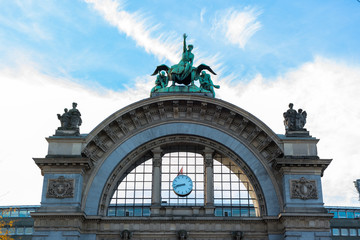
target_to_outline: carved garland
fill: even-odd
[[[222,145],[214,141],[200,137],[194,136],[174,135],[176,136],[169,136],[157,139],[154,140],[143,145],[134,151],[128,154],[118,165],[113,171],[110,176],[103,191],[101,199],[99,211],[99,215],[106,215],[106,210],[110,201],[112,194],[117,187],[117,182],[122,178],[126,171],[129,167],[133,167],[134,163],[140,158],[153,149],[165,145],[169,145],[173,143],[184,143],[204,146],[209,147],[221,154],[228,157],[232,160],[242,169],[244,173],[248,178],[250,182],[254,189],[258,201],[260,213],[262,215],[266,215],[266,206],[264,196],[259,182],[254,174],[244,162],[244,161],[235,154],[230,150]]]
[[[118,117],[107,125],[92,138],[84,149],[82,154],[94,161],[101,159],[103,155],[120,145],[124,140],[142,129],[157,125],[164,122],[168,123],[173,122],[187,122],[191,121],[200,124],[210,125],[215,126],[233,136],[256,152],[269,162],[283,152],[269,135],[246,117],[227,108],[218,105],[214,103],[210,103],[197,100],[188,100],[180,99],[174,100],[160,101],[143,106],[138,107],[127,112]]]

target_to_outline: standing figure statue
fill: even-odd
[[[165,74],[165,71],[160,71],[158,75],[155,82],[155,87],[152,88],[151,92],[155,92],[159,89],[161,89],[167,87],[168,83],[168,78]]]
[[[77,105],[78,104],[74,102],[72,105],[72,109],[68,110],[67,108],[64,109],[64,113],[61,115],[62,114],[57,114],[57,116],[61,123],[61,127],[59,127],[56,131],[55,135],[62,136],[76,136],[80,134],[79,131],[79,127],[82,123],[81,115],[78,109],[76,109]]]
[[[293,109],[293,105],[291,102],[289,105],[289,109],[285,112],[283,113],[284,119],[284,123],[286,131],[306,131],[306,129],[304,129],[306,122],[307,113],[301,109],[297,109],[299,110],[297,111]]]
[[[214,85],[210,77],[210,74],[208,74],[204,71],[202,71],[199,77],[200,87],[202,89],[210,92],[214,95],[212,96],[215,97],[215,93],[214,88],[220,89],[219,88],[221,87],[218,85]]]
[[[69,127],[70,121],[70,115],[67,108],[66,109],[65,107],[64,112],[61,116],[61,114],[57,114],[57,116],[61,123],[61,127],[59,128],[65,129]]]
[[[303,109],[298,109],[298,112],[296,118],[296,128],[299,129],[303,129],[306,123],[306,119],[307,115],[306,111],[301,110]]]
[[[80,127],[82,123],[81,115],[78,109],[76,109],[77,105],[77,103],[73,102],[72,107],[73,105],[73,108],[69,110],[70,120],[70,129],[78,129],[79,125]]]
[[[183,37],[183,50],[182,57],[179,63],[175,65],[171,66],[170,71],[169,69],[170,77],[171,79],[171,74],[178,74],[184,77],[185,76],[189,74],[192,69],[194,57],[194,54],[191,52],[193,48],[193,45],[190,45],[186,46],[186,40],[187,36],[184,32]]]
[[[284,118],[284,122],[285,128],[287,131],[295,131],[296,129],[296,117],[297,113],[296,110],[293,109],[293,103],[290,103],[289,105],[289,109],[285,112],[283,114]]]

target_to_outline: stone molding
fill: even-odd
[[[93,162],[90,159],[82,157],[57,157],[53,158],[47,157],[45,158],[33,158],[33,159],[37,165],[41,170],[42,175],[44,175],[44,173],[81,173],[81,174],[88,170],[93,166]]]
[[[295,199],[301,199],[305,200],[310,199],[318,199],[318,192],[317,187],[316,180],[309,180],[303,177],[302,177],[298,180],[290,180],[290,198]]]
[[[159,138],[145,144],[134,151],[129,153],[118,165],[113,171],[106,183],[100,199],[99,215],[106,215],[106,210],[107,208],[113,193],[117,187],[118,182],[126,172],[129,167],[133,167],[134,163],[139,161],[138,160],[148,153],[154,148],[181,142],[181,143],[192,144],[210,148],[223,155],[231,159],[235,163],[237,164],[247,177],[252,186],[258,200],[260,215],[262,216],[266,215],[266,207],[265,198],[261,188],[261,186],[252,170],[245,164],[243,160],[226,147],[214,141],[200,137],[183,135],[173,135],[175,136],[170,136]],[[149,158],[151,158],[153,154],[148,154]],[[163,151],[167,150],[162,147]]]
[[[262,218],[220,217],[209,217],[205,218],[191,217],[174,218],[172,217],[154,217],[150,218],[138,217],[115,217],[87,216],[82,213],[71,214],[54,212],[52,213],[42,213],[36,212],[31,214],[34,219],[34,224],[35,230],[41,230],[45,231],[55,228],[60,231],[78,230],[84,234],[89,233],[93,233],[97,234],[97,239],[119,239],[119,234],[126,229],[133,233],[133,239],[175,239],[178,230],[184,229],[188,232],[191,239],[231,239],[233,231],[243,231],[243,239],[268,239],[268,234],[276,234],[281,235],[286,231],[305,231],[326,232],[330,231],[330,220],[333,214],[297,214],[281,213],[278,217],[268,218]]]
[[[59,178],[55,179],[50,179],[48,180],[48,184],[46,196],[48,198],[61,198],[59,199],[66,198],[73,198],[74,196],[74,185],[75,179],[65,179],[65,177],[61,176]]]
[[[303,169],[299,171],[300,175],[301,173],[305,173],[306,169],[312,171],[316,169],[319,169],[319,174],[323,177],[323,173],[330,163],[331,163],[332,159],[319,159],[318,157],[310,158],[294,158],[284,157],[282,158],[277,158],[273,160],[272,165],[275,169],[280,170],[286,170],[286,168],[292,168],[292,171],[295,171],[298,167],[298,169],[302,168]]]
[[[113,114],[89,134],[86,145],[82,152],[83,155],[89,158],[94,162],[105,157],[124,141],[138,132],[151,127],[172,122],[192,122],[197,124],[208,125],[221,130],[231,135],[250,148],[255,153],[266,162],[269,162],[283,153],[280,147],[280,140],[276,134],[256,117],[236,106],[218,99],[211,99],[206,97],[177,95],[178,96],[149,98],[131,105]]]

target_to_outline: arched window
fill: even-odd
[[[172,148],[165,150],[161,160],[161,207],[165,208],[178,207],[205,207],[206,178],[205,173],[204,158],[200,151],[194,147],[184,148]],[[214,215],[225,217],[254,217],[259,215],[258,206],[255,193],[247,177],[239,167],[232,161],[228,158],[219,154],[214,154],[212,162],[212,173],[213,185],[212,183]],[[152,190],[152,181],[153,163],[152,158],[148,158],[144,158],[118,182],[118,186],[111,199],[107,212],[108,216],[151,216]],[[180,174],[187,175],[193,181],[193,188],[190,194],[184,197],[176,195],[172,186],[173,180]]]

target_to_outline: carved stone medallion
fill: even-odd
[[[60,178],[54,179],[49,179],[48,181],[47,198],[73,198],[74,196],[74,179],[66,179],[62,176],[58,177]]]
[[[307,180],[306,178],[302,177],[298,180],[290,180],[290,188],[291,198],[295,198],[307,200],[305,199],[318,199],[318,195],[317,191],[316,180]]]

